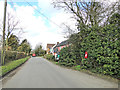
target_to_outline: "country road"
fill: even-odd
[[[43,58],[37,57],[33,57],[27,61],[15,74],[10,77],[6,77],[8,78],[5,82],[3,79],[2,87],[5,88],[118,88],[118,84],[113,82],[108,81],[100,78],[77,71],[69,69],[64,68],[56,65],[50,62]]]

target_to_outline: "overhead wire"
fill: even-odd
[[[32,6],[32,4],[25,0],[24,1],[35,10],[41,15],[49,21],[58,27],[62,29],[63,29],[63,28],[50,19],[44,14],[39,11],[39,10]],[[11,0],[10,0],[13,7],[14,11],[16,11],[14,5],[13,1]],[[68,26],[67,25],[65,26],[69,27],[70,30],[73,30]]]
[[[63,29],[63,28],[50,19],[44,14],[42,13],[34,7],[32,6],[33,5],[28,2],[29,1],[23,0],[29,5],[40,14],[44,17],[49,21],[53,23],[55,25],[62,29]],[[75,30],[72,30],[69,26],[65,25],[68,27],[69,27],[69,29],[73,31]]]
[[[28,2],[29,1],[23,0],[26,1],[27,4],[29,5],[40,14],[44,17],[49,21],[51,22],[60,28],[63,29],[63,28],[50,19],[44,14],[42,13],[34,7],[32,6],[33,5]]]

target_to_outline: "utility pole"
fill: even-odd
[[[2,65],[6,63],[4,62],[5,58],[5,31],[6,27],[5,29],[6,25],[6,16],[7,4],[7,0],[5,0],[4,5],[4,11],[3,24],[3,31],[2,42],[3,40],[2,45],[1,58],[1,63]]]

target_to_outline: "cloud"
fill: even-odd
[[[53,3],[52,5],[53,0],[38,0],[38,4],[41,9],[41,11],[49,17],[53,16],[57,13],[61,12],[63,10],[59,10],[55,8],[54,9]]]
[[[24,38],[27,38],[30,43],[31,43],[33,48],[35,48],[35,47],[37,43],[41,43],[45,46],[43,47],[46,48],[46,44],[49,43],[55,43],[59,41],[60,42],[64,40],[65,40],[63,36],[62,34],[61,36],[61,34],[57,32],[57,28],[59,27],[55,27],[53,31],[53,29],[50,25],[49,27],[49,23],[50,23],[52,22],[48,22],[46,26],[46,20],[44,19],[40,16],[37,17],[33,14],[35,14],[35,10],[29,6],[16,6],[16,11],[17,15],[21,21],[23,26],[25,26],[25,31],[26,33],[24,34]]]
[[[65,32],[67,28],[65,26],[66,24],[68,27],[71,27],[69,28],[76,32],[76,28],[75,23],[76,25],[76,21],[73,17],[72,19],[73,15],[73,14],[68,13],[64,12],[58,12],[60,13],[56,13],[56,15],[53,15],[55,16],[50,19],[58,25],[59,26],[54,25],[56,24],[51,23],[51,27],[54,28],[58,28],[56,31],[57,32],[60,34],[63,34],[64,30]],[[59,29],[58,26],[60,27]],[[65,25],[64,25],[64,24],[65,24]]]
[[[33,49],[35,48],[35,47],[38,43],[42,43],[44,49],[46,49],[47,42],[48,43],[54,43],[54,44],[58,42],[63,42],[61,41],[67,40],[63,37],[62,33],[64,29],[62,29],[55,25],[51,22],[47,20],[40,15],[35,15],[37,14],[35,13],[40,14],[38,13],[30,6],[26,5],[27,6],[23,5],[19,6],[20,5],[14,4],[15,11],[8,3],[8,11],[16,16],[16,18],[20,20],[20,26],[23,27],[24,32],[22,36],[21,41],[26,38],[30,43],[31,44]],[[39,5],[41,9],[42,11],[43,9],[43,13],[44,11],[46,16],[47,16],[54,22],[58,25],[59,25],[60,27],[63,22],[69,25],[70,25],[71,28],[74,28],[74,25],[75,21],[70,21],[70,19],[68,19],[72,16],[69,14],[64,13],[62,10],[59,11],[53,8],[51,5],[50,1],[46,0],[37,0],[39,1]],[[3,2],[0,2],[0,10],[2,13],[1,15],[0,13],[0,18],[3,18],[3,6],[4,6]],[[37,9],[39,8],[36,6],[32,6],[35,7]],[[48,14],[50,15],[47,15]]]

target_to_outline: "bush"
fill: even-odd
[[[72,43],[70,47],[63,48],[60,52],[60,61],[59,59],[60,64],[68,67],[69,66],[80,65],[80,68],[83,69],[89,70],[95,73],[100,73],[102,74],[111,76],[119,79],[120,77],[120,27],[119,29],[116,25],[112,24],[113,25],[108,25],[102,28],[103,27],[96,27],[88,28],[90,29],[87,31],[92,31],[87,34],[89,35],[81,39],[76,37],[78,40],[77,39],[75,43],[75,39],[70,43]],[[85,59],[84,56],[86,50],[88,53],[88,57],[89,58]],[[79,36],[81,35],[79,34],[78,34]]]
[[[11,61],[23,58],[27,57],[26,56],[23,52],[11,51],[6,51],[5,58],[5,63],[7,63]]]
[[[109,75],[116,78],[120,78],[120,56],[119,58],[120,54],[120,45],[119,34],[120,36],[119,28],[114,25],[107,25],[107,26],[101,29],[99,28],[94,28],[96,27],[91,28],[92,33],[89,33],[89,36],[85,37],[81,43],[80,53],[81,52],[85,52],[86,49],[88,53],[88,58],[81,65],[83,68],[88,70],[88,69],[92,71],[92,72],[106,74],[104,75]],[[102,31],[99,35],[98,32],[96,32],[101,30]],[[83,61],[82,59],[81,61]]]
[[[18,52],[16,56],[16,59],[24,58],[26,55],[22,52]]]
[[[49,60],[53,60],[54,61],[55,60],[55,56],[50,54],[46,54],[44,57]]]
[[[5,58],[5,63],[7,63],[8,62],[16,59],[17,52],[6,51]]]
[[[72,52],[70,47],[66,47],[64,48],[60,51],[60,55],[59,64],[62,65],[69,67],[71,67],[75,65],[76,64],[75,60],[75,56],[74,56],[73,52]]]

